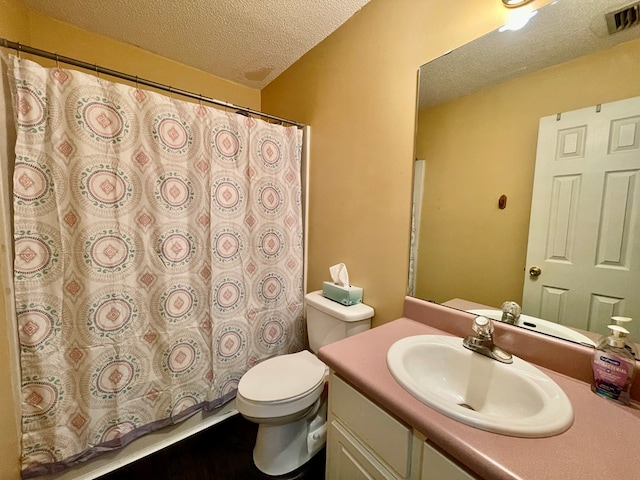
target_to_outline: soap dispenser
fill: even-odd
[[[597,345],[592,362],[593,374],[592,391],[603,397],[628,405],[630,401],[630,389],[635,373],[635,358],[625,347],[628,342],[626,337],[629,333],[625,328],[618,325],[608,325],[612,333],[605,340]]]
[[[616,325],[623,327],[629,331],[628,325],[633,319],[629,317],[617,316],[613,316],[612,319]],[[635,345],[629,339],[625,337],[625,348],[636,358],[637,358]]]
[[[618,316],[614,316],[610,318],[613,322],[612,325],[618,325],[628,330],[626,325],[632,321],[632,318],[628,317]],[[636,346],[626,336],[625,339],[625,347],[634,358],[639,358],[637,357]],[[599,349],[607,343],[608,336],[603,336],[598,342],[595,347]]]

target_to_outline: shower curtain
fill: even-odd
[[[242,373],[266,357],[300,350],[303,346],[303,266],[300,167],[301,131],[101,79],[95,76],[59,68],[44,68],[33,62],[11,56],[8,69],[17,126],[14,178],[14,277],[22,382],[23,478],[55,471],[126,443],[149,431],[179,421],[201,409],[212,409],[233,398]]]

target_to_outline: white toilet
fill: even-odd
[[[326,438],[327,398],[325,386],[329,368],[315,356],[321,346],[356,334],[369,329],[375,311],[364,303],[347,307],[324,297],[320,290],[305,295],[307,329],[310,348],[314,353],[307,351],[273,357],[254,366],[239,380],[235,406],[246,419],[259,424],[257,438],[253,453],[254,464],[265,474],[275,476],[292,472],[312,458],[324,446]]]

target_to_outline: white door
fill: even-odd
[[[636,317],[631,326],[633,340],[640,341],[640,97],[633,98],[542,118],[540,120],[522,310],[531,315],[572,327],[604,333],[612,315],[622,315]],[[538,267],[541,273],[537,276],[533,267]]]

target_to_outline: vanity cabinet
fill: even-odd
[[[425,437],[378,406],[332,372],[330,376],[326,480],[366,480],[370,479],[417,480],[478,480],[441,453],[426,441]]]
[[[422,466],[420,480],[477,480],[477,477],[472,475],[462,468],[455,462],[441,453],[432,445],[426,442],[423,449]]]

